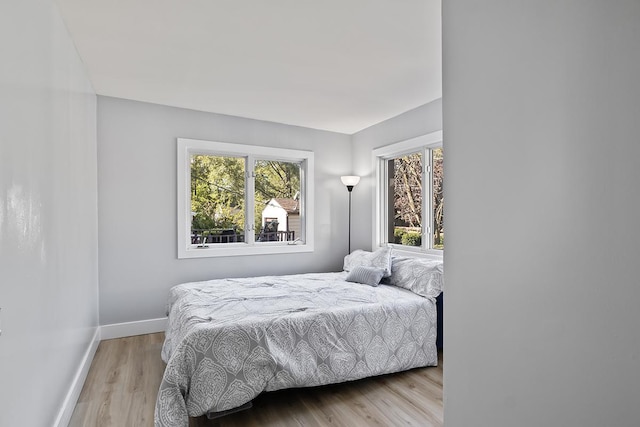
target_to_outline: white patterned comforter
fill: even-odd
[[[345,281],[346,272],[215,280],[183,284],[173,287],[170,292],[168,325],[161,357],[167,364],[156,402],[155,423],[157,427],[188,427],[188,417],[235,408],[251,400],[262,392],[288,388],[314,386],[360,379],[366,377],[437,364],[435,300],[419,296],[401,288],[385,285],[374,287]]]

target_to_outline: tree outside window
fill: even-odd
[[[416,249],[438,256],[444,248],[444,172],[443,168],[444,152],[442,146],[442,131],[429,134],[375,149],[374,154],[378,162],[377,175],[379,196],[377,201],[375,245],[389,244],[403,246],[408,252]]]
[[[239,157],[196,154],[191,156],[191,199],[193,243],[225,243],[245,241],[245,157]],[[271,199],[289,199],[300,198],[300,163],[268,160],[256,160],[254,164],[254,202],[253,229],[256,233],[256,241],[265,227],[262,221],[262,211]],[[234,235],[233,239],[220,237]]]

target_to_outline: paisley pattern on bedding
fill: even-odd
[[[167,364],[156,403],[155,427],[188,427],[188,417],[232,409],[250,401],[262,392],[286,388],[324,385],[437,364],[436,335],[436,309],[434,301],[394,286],[382,285],[375,287],[345,281],[347,272],[216,280],[183,284],[171,288],[169,303],[169,321],[161,357]]]
[[[400,257],[392,259],[392,273],[387,283],[410,290],[414,293],[425,297],[436,298],[443,291],[443,261],[423,258],[411,258]]]

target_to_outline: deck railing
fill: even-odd
[[[206,244],[230,243],[245,242],[245,235],[241,232],[237,232],[233,229],[192,229],[191,238],[191,244],[199,245]],[[296,237],[295,235],[295,231],[276,231],[272,232],[260,232],[255,234],[255,242],[263,242],[282,241],[280,242],[294,241]]]

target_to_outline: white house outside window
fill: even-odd
[[[305,151],[187,139],[179,138],[178,146],[178,258],[300,252],[313,250],[313,152]]]

